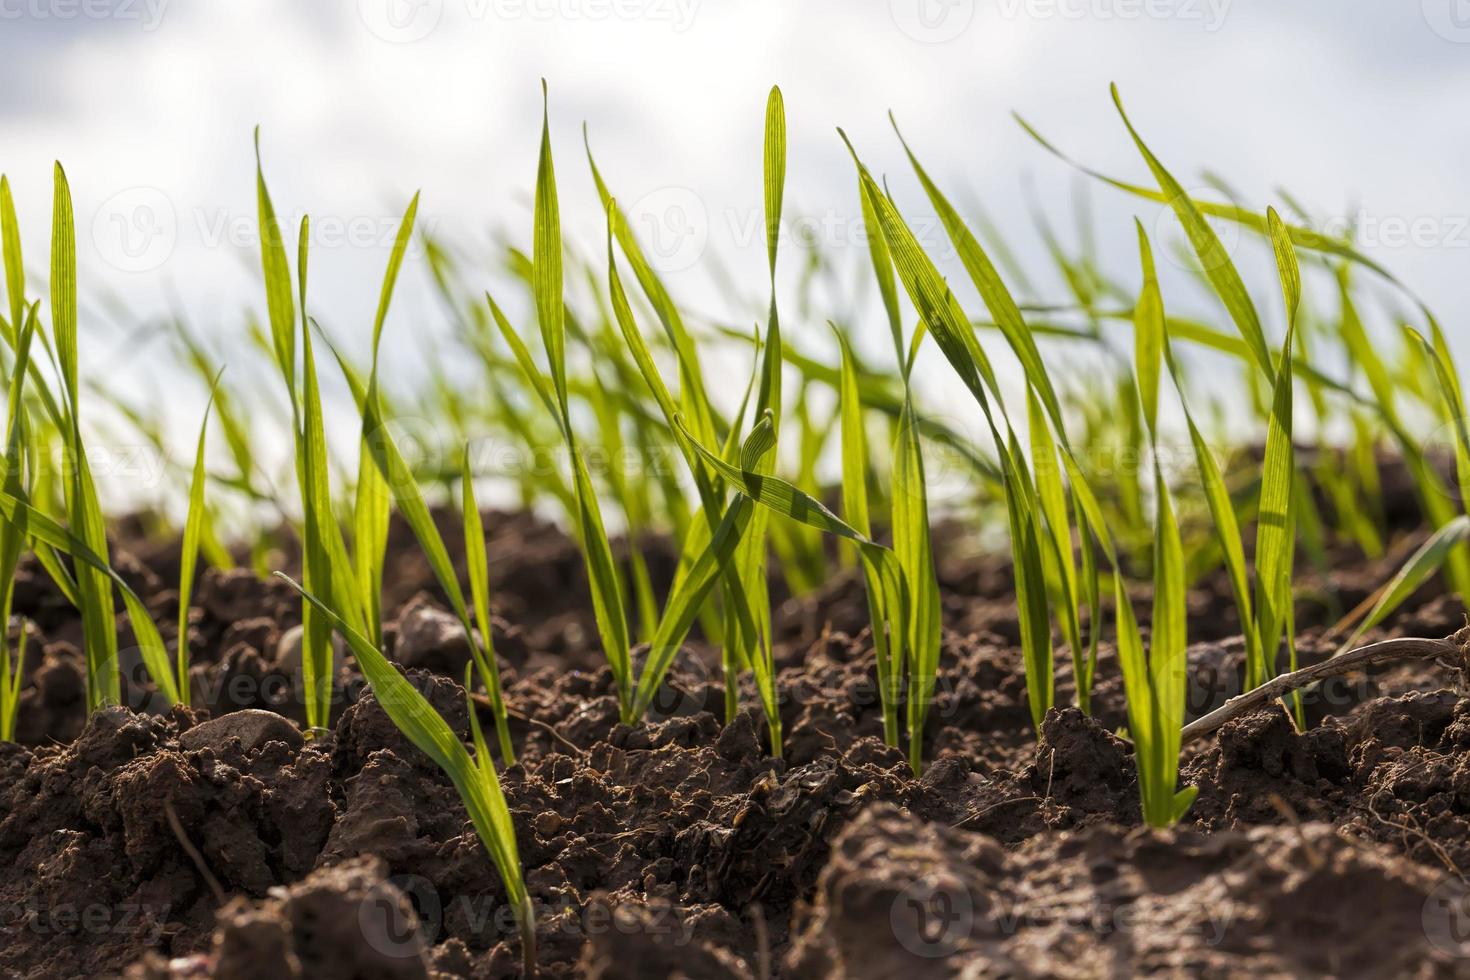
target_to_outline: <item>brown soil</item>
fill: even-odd
[[[775,615],[787,758],[771,759],[754,709],[725,726],[717,659],[695,643],[678,661],[649,724],[622,726],[587,605],[581,559],[562,533],[525,515],[488,514],[498,650],[522,761],[502,775],[538,920],[539,970],[550,977],[837,977],[1210,975],[1470,976],[1470,701],[1446,687],[1453,679],[1424,664],[1344,679],[1307,697],[1310,730],[1300,734],[1279,709],[1240,718],[1191,749],[1182,777],[1200,796],[1181,827],[1165,834],[1140,827],[1131,749],[1111,732],[1123,724],[1122,688],[1108,648],[1099,663],[1094,719],[1063,707],[1031,730],[1007,564],[950,557],[941,564],[948,630],[922,779],[883,741],[861,578],[839,572],[815,595],[778,599]],[[394,729],[343,656],[331,734],[303,742],[289,648],[300,607],[286,586],[241,572],[205,572],[190,616],[197,710],[158,711],[137,665],[124,658],[128,705],[83,717],[78,620],[34,568],[23,570],[15,610],[33,624],[18,744],[0,746],[0,899],[4,975],[268,978],[519,976],[520,948],[501,885],[448,780]],[[446,622],[429,570],[403,528],[394,527],[386,607],[396,611],[384,645],[459,732],[469,729],[460,678],[468,651]],[[1200,715],[1240,689],[1241,652],[1224,583],[1209,580],[1192,596],[1191,715]],[[174,548],[124,542],[119,563],[161,622],[176,618]],[[1427,589],[1381,634],[1447,636],[1466,623],[1458,604]],[[1320,588],[1351,608],[1390,572],[1358,560]],[[1303,662],[1329,655],[1324,607],[1302,601]],[[649,543],[655,579],[666,580],[673,563],[667,545]],[[1058,704],[1072,697],[1066,651],[1058,651]]]

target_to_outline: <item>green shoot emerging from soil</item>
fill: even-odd
[[[545,86],[531,226],[495,249],[512,286],[476,282],[476,259],[420,228],[416,193],[398,219],[362,361],[321,328],[308,289],[310,218],[301,218],[292,255],[255,150],[264,316],[247,320],[247,335],[267,360],[290,449],[277,474],[252,431],[258,387],[241,371],[223,379],[216,355],[180,314],[164,331],[188,374],[209,393],[184,483],[176,646],[171,656],[149,610],[117,569],[85,436],[102,424],[83,396],[94,391],[152,447],[167,450],[158,413],[81,378],[76,224],[65,172],[54,168],[47,298],[29,296],[11,185],[0,176],[0,237],[6,285],[0,362],[7,399],[0,518],[0,738],[14,738],[27,669],[27,623],[10,623],[22,577],[39,570],[79,612],[87,708],[134,700],[156,710],[191,697],[190,617],[201,566],[280,565],[275,521],[299,547],[302,649],[297,691],[312,736],[332,726],[338,633],[392,721],[451,777],[516,909],[529,966],[536,932],[506,802],[473,705],[482,687],[501,763],[517,762],[496,642],[486,484],[509,483],[524,509],[553,509],[574,538],[609,697],[627,726],[653,719],[696,656],[718,661],[723,687],[699,685],[728,723],[758,706],[771,756],[782,756],[789,736],[772,600],[863,588],[868,630],[854,643],[877,703],[852,706],[855,729],[902,751],[915,775],[938,740],[946,649],[942,520],[972,525],[983,542],[1005,537],[1028,719],[1039,733],[1064,700],[1125,729],[1135,751],[1142,819],[1157,828],[1180,820],[1196,792],[1180,785],[1180,749],[1205,718],[1186,724],[1190,592],[1205,583],[1228,595],[1244,646],[1243,697],[1281,701],[1304,726],[1303,686],[1327,675],[1320,663],[1297,671],[1298,614],[1310,602],[1345,664],[1376,663],[1384,651],[1356,647],[1437,574],[1459,595],[1470,589],[1470,422],[1444,329],[1410,291],[1350,243],[1257,211],[1189,195],[1111,95],[1148,186],[1077,169],[1178,223],[1182,242],[1137,223],[1138,266],[1113,279],[1082,215],[1075,249],[1037,206],[1038,231],[1065,290],[1062,303],[1046,302],[981,210],[952,201],[893,122],[896,144],[963,277],[946,279],[945,258],[848,141],[866,235],[856,282],[878,287],[871,312],[826,249],[787,249],[787,110],[779,87],[765,99],[760,173],[765,277],[751,293],[710,264],[736,311],[726,322],[677,303],[584,144],[601,237],[590,259],[564,234]],[[384,571],[395,518],[410,534],[467,644],[471,752],[397,668]],[[392,300],[415,240],[422,241],[434,293],[454,325],[452,354],[425,340],[428,379],[417,396],[455,450],[449,459],[414,460],[396,427],[403,396],[381,350]],[[1325,581],[1344,541],[1387,569],[1368,599],[1347,610],[1297,574]],[[1223,228],[1270,247],[1282,302],[1258,306]],[[323,388],[345,383],[354,407],[356,458],[344,465],[331,446]],[[1381,456],[1397,459],[1425,526],[1408,535],[1392,522]],[[979,440],[926,412],[938,382],[960,385]],[[544,465],[502,474],[476,457],[477,441],[492,431]],[[1356,284],[1357,276],[1377,278],[1410,300],[1411,313],[1390,309],[1391,344],[1373,335],[1381,312]],[[1191,319],[1164,289],[1169,255],[1191,275],[1209,309]],[[941,501],[933,459],[942,450],[971,482],[960,504]],[[1190,374],[1196,352],[1241,375],[1225,397]],[[119,596],[146,676],[120,675]],[[741,366],[732,382],[706,365],[710,351]],[[627,454],[677,461],[673,468],[623,467]],[[478,380],[467,390],[450,361],[461,353]],[[1094,680],[1106,670],[1121,678],[1125,700]],[[1177,437],[1189,464],[1181,474],[1168,451]],[[884,357],[868,359],[867,332],[881,338]],[[211,445],[233,470],[209,466]],[[243,543],[233,558],[221,528]]]

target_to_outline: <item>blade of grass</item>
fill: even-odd
[[[500,687],[492,634],[486,537],[474,489],[474,480],[467,445],[463,454],[462,475],[462,500],[466,561],[474,612],[485,653],[485,662],[481,671],[496,722],[501,754],[507,765],[515,765],[515,754],[510,740],[507,715]],[[474,637],[471,632],[469,638],[473,646]]]
[[[331,502],[325,431],[312,342],[306,312],[306,289],[310,230],[309,218],[303,216],[298,235],[298,282],[300,293],[303,392],[301,396],[302,426],[297,447],[297,467],[303,506],[303,575],[307,588],[338,601],[347,590],[335,579],[335,568],[345,567],[332,561],[329,540],[336,525]],[[302,682],[305,693],[305,713],[309,736],[324,731],[330,724],[331,686],[335,671],[330,622],[310,603],[303,604]],[[360,614],[352,618],[360,624]]]
[[[1223,244],[1192,199],[1145,144],[1125,112],[1116,84],[1110,88],[1115,105],[1136,146],[1159,185],[1163,195],[1183,227],[1206,275],[1244,339],[1257,365],[1268,379],[1274,380],[1275,369],[1258,314],[1241,277]]]
[[[1242,534],[1234,503],[1213,451],[1196,422],[1186,395],[1186,385],[1173,353],[1169,320],[1165,318],[1162,354],[1180,399],[1181,406],[1191,440],[1199,482],[1209,511],[1215,539],[1219,547],[1236,607],[1246,648],[1246,663],[1258,663],[1261,657],[1257,622]],[[1145,281],[1157,284],[1153,251],[1140,221],[1136,224]],[[1156,328],[1145,326],[1146,333]]]
[[[69,522],[89,548],[107,562],[106,527],[82,439],[79,414],[76,247],[72,200],[65,173],[59,163],[55,165],[51,262],[51,308],[53,333],[68,420],[63,432],[69,464],[66,491]],[[87,669],[87,694],[89,710],[121,701],[111,580],[100,570],[86,565],[75,570],[82,611]],[[171,670],[165,670],[166,678],[154,678],[162,690],[172,688]]]
[[[353,553],[355,577],[365,613],[369,639],[376,644],[381,643],[381,605],[383,566],[389,528],[391,494],[381,471],[372,460],[373,451],[367,441],[375,435],[364,428],[359,447],[359,459],[353,511]],[[367,398],[375,400],[379,397],[378,376],[381,337],[399,272],[413,231],[420,196],[415,192],[401,220],[382,283],[372,331],[372,357]],[[350,374],[340,356],[344,374]]]
[[[212,385],[210,398],[206,406],[199,433],[189,492],[189,501],[182,539],[180,563],[179,606],[179,617],[176,654],[177,688],[181,702],[187,707],[190,700],[191,685],[189,675],[190,656],[189,643],[189,614],[196,568],[205,515],[205,487],[206,483],[205,462],[206,440],[211,409],[214,398]]]
[[[849,143],[848,149],[859,172],[862,187],[878,217],[899,277],[922,321],[985,415],[1002,469],[1007,510],[1016,569],[1017,601],[1021,614],[1021,635],[1029,663],[1050,665],[1052,654],[1044,568],[1041,553],[1040,517],[1033,485],[1018,454],[1019,449],[999,398],[994,371],[957,301],[889,198],[881,192]],[[1041,696],[1030,705],[1038,726],[1049,704]],[[1047,669],[1045,682],[1038,677],[1035,691],[1041,694],[1050,688],[1051,670]],[[1003,439],[997,416],[1010,435]]]
[[[871,536],[867,482],[867,441],[853,355],[845,334],[833,324],[841,355],[839,395],[840,407],[843,515],[849,525],[866,538]],[[893,747],[899,747],[898,710],[901,677],[896,667],[894,647],[901,653],[904,639],[892,637],[888,631],[888,617],[884,607],[890,598],[884,593],[882,582],[865,561],[863,570],[886,742]],[[901,334],[895,334],[896,350],[902,355]],[[891,322],[897,324],[896,300],[895,296]],[[869,242],[881,241],[881,235],[872,235]]]
[[[1449,554],[1470,539],[1470,516],[1462,515],[1436,531],[1410,558],[1387,584],[1376,594],[1372,606],[1350,636],[1339,646],[1338,655],[1354,647],[1368,631],[1381,623],[1407,600],[1437,571],[1443,566]]]
[[[911,399],[906,399],[904,413],[900,418],[894,449],[891,522],[895,554],[909,589],[910,602],[906,646],[911,678],[908,694],[908,714],[910,767],[917,773],[922,769],[923,736],[936,682],[941,649],[941,617],[939,592],[933,558],[922,452]]]
[[[18,226],[10,184],[5,176],[0,175],[0,253],[3,257],[9,307],[9,322],[11,331],[19,331],[24,320],[26,308],[24,267]]]
[[[481,841],[500,875],[520,929],[527,977],[535,974],[535,914],[525,885],[511,815],[478,726],[473,701],[468,708],[478,757],[472,759],[462,742],[429,702],[371,642],[326,604],[283,573],[275,574],[296,589],[348,643],[381,708],[403,735],[440,767],[454,784]],[[345,576],[351,570],[346,565],[338,570]]]
[[[122,577],[83,538],[64,527],[29,503],[5,491],[0,491],[0,512],[10,524],[22,526],[27,534],[68,555],[78,564],[107,578],[121,593],[145,667],[170,705],[179,702],[174,685],[171,661],[164,642],[145,605]],[[115,658],[110,664],[100,664],[99,668],[117,675],[117,663]]]
[[[260,130],[257,126],[254,136],[257,171],[257,218],[262,240],[261,256],[263,276],[266,287],[268,315],[273,350],[290,398],[294,417],[297,409],[295,333],[295,316],[290,278],[290,268],[285,249],[284,240],[264,178],[260,147]]]
[[[1071,535],[1067,496],[1058,459],[1058,451],[1042,407],[1033,389],[1028,388],[1028,408],[1033,468],[1041,512],[1049,535],[1049,548],[1042,553],[1056,571],[1059,611],[1063,632],[1071,650],[1078,705],[1084,713],[1091,714],[1088,654],[1082,643],[1079,616],[1079,582]],[[1039,703],[1050,704],[1054,697],[1039,687],[1034,693]],[[1033,674],[1045,665],[1036,663]],[[1036,684],[1045,685],[1044,679],[1037,677]]]
[[[700,608],[732,560],[738,544],[749,525],[754,504],[748,496],[737,495],[725,512],[706,547],[673,589],[666,603],[647,657],[639,677],[632,711],[633,717],[642,717],[649,709]]]
[[[599,502],[582,452],[578,446],[571,422],[567,393],[561,232],[549,131],[549,98],[543,81],[543,125],[535,198],[535,229],[533,251],[533,282],[537,315],[550,368],[557,417],[570,457],[577,505],[576,524],[592,591],[594,614],[605,656],[611,667],[625,721],[631,722],[632,690],[630,641],[618,572],[602,517]]]
[[[1246,687],[1251,690],[1275,675],[1276,652],[1290,620],[1295,550],[1295,453],[1293,437],[1293,375],[1291,354],[1300,299],[1300,280],[1294,250],[1273,208],[1269,213],[1288,317],[1287,335],[1276,376],[1264,462],[1257,529],[1255,598],[1260,645],[1258,662],[1248,665]],[[1287,636],[1288,644],[1294,649],[1294,637]]]
[[[716,440],[715,415],[704,386],[704,373],[697,348],[675,303],[650,265],[597,168],[584,130],[584,138],[589,166],[604,210],[608,214],[609,229],[631,265],[636,278],[660,322],[678,361],[680,385],[679,400],[680,410],[690,421],[702,441],[713,445]]]

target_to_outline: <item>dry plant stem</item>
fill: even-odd
[[[1285,695],[1330,677],[1404,660],[1421,659],[1442,660],[1463,670],[1470,666],[1465,652],[1470,641],[1470,629],[1448,639],[1436,640],[1416,638],[1393,639],[1356,649],[1288,674],[1281,675],[1250,691],[1230,699],[1220,708],[1186,726],[1182,733],[1182,743],[1187,744],[1214,732],[1228,722]]]
[[[164,809],[167,821],[178,842],[197,869],[214,895],[218,905],[222,907],[227,903],[229,897],[206,863],[202,854],[189,839],[171,801],[165,800]]]
[[[581,758],[587,755],[586,751],[582,749],[564,737],[551,725],[518,711],[507,709],[507,716],[544,730],[559,743],[571,751],[574,756]],[[470,698],[477,708],[482,708],[488,711],[493,711],[493,703],[488,696],[476,692],[470,694]]]

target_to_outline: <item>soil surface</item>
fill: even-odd
[[[841,570],[816,593],[794,598],[773,582],[786,758],[771,759],[753,706],[725,725],[717,654],[695,641],[681,654],[649,723],[622,726],[591,618],[583,565],[572,541],[527,514],[487,514],[498,653],[521,759],[502,776],[538,921],[538,968],[543,975],[613,978],[698,977],[1285,976],[1470,977],[1470,706],[1451,673],[1424,662],[1341,679],[1307,695],[1305,733],[1278,708],[1239,718],[1189,749],[1181,779],[1200,793],[1181,826],[1165,833],[1141,827],[1116,662],[1104,644],[1091,716],[1060,706],[1036,733],[1029,715],[1009,563],[940,552],[946,624],[942,668],[920,779],[882,736],[861,576]],[[79,620],[36,567],[24,565],[14,607],[30,631],[18,744],[0,744],[0,971],[6,976],[184,978],[512,977],[521,975],[521,945],[498,878],[448,779],[392,727],[346,654],[338,659],[331,732],[304,740],[297,689],[300,603],[286,585],[242,571],[205,571],[189,616],[195,709],[163,710],[124,642],[125,705],[84,716]],[[459,684],[469,652],[406,528],[394,525],[388,568],[386,650],[466,739],[470,710]],[[1190,716],[1199,716],[1239,691],[1243,653],[1226,582],[1211,578],[1191,596]],[[1345,551],[1301,586],[1302,662],[1330,655],[1333,611],[1355,607],[1394,570]],[[163,625],[177,620],[177,543],[134,541],[120,528],[116,561]],[[1466,624],[1464,611],[1432,584],[1373,636],[1449,636]],[[675,559],[666,541],[642,542],[656,581],[667,581]],[[1069,654],[1058,647],[1058,705],[1072,703]]]

